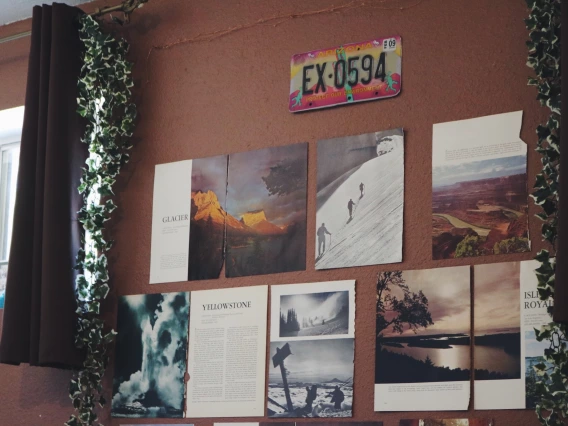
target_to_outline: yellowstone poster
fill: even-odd
[[[245,287],[196,291],[192,292],[192,301],[193,307],[190,318],[190,333],[189,352],[187,360],[189,379],[187,383],[187,418],[212,417],[260,417],[264,415],[265,399],[266,343],[268,297],[268,286],[251,286]]]
[[[544,351],[549,345],[537,341],[534,330],[551,321],[546,309],[552,306],[552,302],[539,300],[537,288],[538,283],[535,271],[540,264],[536,261],[524,261],[479,265],[474,265],[475,313],[475,345],[474,350],[475,372],[474,382],[475,398],[475,409],[513,409],[534,408],[536,401],[536,373],[533,366],[544,361]]]
[[[528,223],[527,156],[527,146],[520,138],[522,111],[438,124],[433,127],[432,184],[432,259],[442,259],[525,252],[530,251]]]
[[[470,266],[459,266],[438,269],[382,272],[377,276],[375,378],[375,411],[430,411],[467,410],[470,397]]]
[[[235,277],[305,270],[306,242],[306,198],[307,176],[307,143],[296,144],[234,154],[229,155],[229,171],[228,176],[226,230],[227,241],[226,266],[226,277]]]
[[[328,418],[339,417],[352,417],[353,395],[355,319],[355,280],[285,285],[275,285],[271,287],[270,363],[269,368],[268,403],[268,416],[277,418],[310,417]]]
[[[186,363],[188,343],[188,330],[190,303],[189,292],[124,296],[119,298],[118,303],[117,332],[115,356],[115,369],[111,413],[113,417],[138,418],[182,418],[184,412]]]
[[[223,265],[225,242],[224,236],[226,215],[225,204],[228,156],[218,156],[157,165],[155,169],[150,272],[150,284],[158,283],[218,278]]]
[[[317,150],[317,198],[315,246],[316,269],[324,269],[395,263],[402,261],[403,212],[404,196],[404,137],[402,128],[385,131],[318,141]]]

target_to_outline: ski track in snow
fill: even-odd
[[[402,137],[397,137],[401,141],[388,153],[368,161],[361,166],[347,178],[318,210],[316,216],[316,231],[323,222],[331,234],[332,244],[329,248],[329,236],[326,234],[326,252],[316,264],[316,269],[326,269],[402,262],[402,240],[404,189],[404,171],[403,160],[404,146]],[[356,203],[352,221],[347,224],[349,217],[347,206],[350,197]],[[362,181],[365,185],[364,196],[360,199],[359,185]],[[318,243],[316,234],[316,247],[315,256],[318,257]]]

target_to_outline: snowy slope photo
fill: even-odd
[[[268,400],[268,417],[351,417],[353,400],[354,339],[332,339],[328,340],[283,342],[271,342],[271,349],[272,362],[269,371]]]
[[[402,243],[404,188],[404,138],[402,129],[394,129],[386,131],[333,139],[318,141],[317,180],[316,247],[316,269],[326,269],[402,262]]]

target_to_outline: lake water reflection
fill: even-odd
[[[401,343],[403,348],[384,346],[384,348],[391,352],[407,355],[420,360],[425,360],[428,356],[436,366],[445,367],[466,369],[470,369],[470,347],[466,345],[454,345],[450,348],[445,349],[435,348],[409,347],[407,343]],[[520,363],[520,356],[514,356],[505,352],[502,348],[486,346],[475,346],[475,368],[496,372],[504,373],[516,377],[520,375],[521,364]]]
[[[520,355],[515,356],[505,352],[503,348],[487,346],[475,346],[475,351],[474,355],[475,359],[475,369],[487,370],[493,372],[505,373],[513,377],[520,377],[521,366]]]
[[[470,369],[470,347],[467,345],[455,345],[450,348],[443,349],[437,348],[408,347],[408,343],[401,343],[403,348],[384,346],[384,348],[391,352],[408,355],[416,359],[425,360],[428,356],[436,366],[444,367],[448,367],[451,369],[459,368],[464,369]]]

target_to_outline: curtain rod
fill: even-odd
[[[128,22],[130,14],[137,8],[141,7],[145,3],[149,0],[124,0],[123,2],[117,5],[108,7],[94,9],[96,10],[88,15],[95,17],[99,17],[112,12],[116,12],[121,11],[124,15],[125,21]],[[31,31],[27,31],[2,38],[0,38],[0,44],[7,42],[13,41],[22,38],[27,37],[31,35]]]

